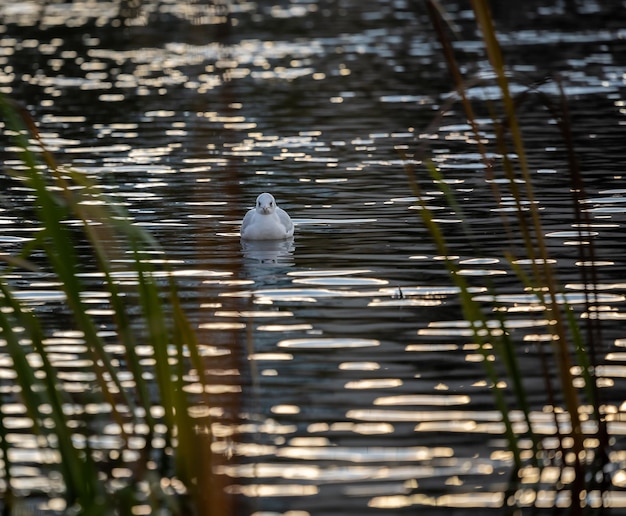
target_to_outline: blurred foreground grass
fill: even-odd
[[[596,253],[593,242],[578,246],[579,262],[590,266],[579,268],[584,292],[586,317],[583,323],[567,303],[563,285],[559,284],[545,240],[541,209],[536,199],[518,112],[520,107],[531,97],[537,98],[547,114],[555,121],[567,153],[567,168],[572,199],[572,220],[582,242],[591,222],[587,213],[581,209],[581,201],[586,197],[582,175],[576,158],[566,98],[558,82],[560,94],[557,99],[544,94],[534,86],[513,97],[509,87],[510,80],[487,1],[473,0],[472,7],[492,73],[489,82],[498,88],[501,98],[489,104],[491,137],[486,135],[468,92],[471,80],[464,77],[454,51],[442,4],[436,1],[428,1],[430,17],[440,42],[456,92],[455,102],[461,105],[485,170],[485,180],[492,185],[493,207],[502,207],[502,198],[513,199],[514,210],[499,209],[494,216],[494,233],[502,235],[501,246],[502,259],[517,278],[520,291],[534,295],[546,316],[545,332],[550,336],[547,345],[539,342],[538,367],[542,372],[545,391],[544,405],[539,409],[553,413],[557,445],[548,445],[532,422],[531,407],[519,358],[524,348],[512,339],[507,324],[507,312],[497,301],[499,292],[492,284],[490,291],[491,305],[476,299],[455,258],[456,252],[443,227],[429,208],[424,188],[436,185],[462,224],[470,242],[475,231],[453,189],[423,147],[419,153],[424,174],[410,164],[406,166],[410,184],[416,196],[420,214],[446,264],[450,279],[459,289],[464,318],[470,323],[474,341],[482,352],[486,375],[493,391],[495,404],[501,415],[514,465],[505,504],[509,512],[519,509],[519,489],[535,489],[535,498],[542,487],[539,479],[528,484],[527,477],[542,478],[541,471],[550,466],[561,471],[555,488],[570,495],[570,514],[599,513],[604,510],[604,495],[611,485],[609,462],[610,442],[595,374],[597,350],[602,344],[600,318],[592,315],[600,309],[595,267]],[[526,432],[515,431],[510,415],[514,409],[524,414]],[[539,475],[526,474],[539,468]],[[590,420],[595,431],[589,434]],[[559,371],[556,379],[550,371]]]
[[[204,393],[205,369],[194,331],[185,315],[171,274],[158,258],[159,246],[149,233],[133,224],[118,202],[107,198],[97,185],[73,169],[58,166],[41,141],[36,125],[27,112],[9,99],[0,96],[0,106],[5,134],[11,137],[22,164],[9,173],[22,184],[32,202],[33,213],[41,228],[18,256],[1,255],[5,263],[0,278],[0,353],[9,357],[19,389],[0,393],[0,441],[4,465],[4,514],[12,514],[20,495],[14,488],[11,443],[15,442],[6,408],[12,404],[23,403],[39,448],[53,453],[46,470],[59,470],[63,485],[57,493],[48,493],[67,514],[102,515],[148,513],[222,515],[230,513],[212,474],[210,422],[207,416],[191,418],[191,403],[209,404],[199,393],[193,402],[187,384],[191,381],[201,385],[192,391]],[[63,308],[70,316],[72,330],[78,332],[87,350],[88,363],[83,370],[94,377],[83,397],[66,391],[45,343],[51,332],[34,309],[23,302],[9,276],[16,268],[39,273],[59,285],[64,295]],[[101,278],[111,314],[110,323],[119,344],[123,346],[123,369],[107,349],[102,332],[85,301],[81,273],[87,272]],[[88,407],[100,406],[99,411],[116,424],[120,445],[112,456],[90,446],[95,430],[91,427]],[[93,255],[93,263],[82,263],[75,248],[80,245],[82,255]],[[137,345],[143,346],[139,357]]]

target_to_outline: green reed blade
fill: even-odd
[[[13,488],[13,476],[12,471],[14,465],[9,452],[10,448],[7,438],[8,431],[4,421],[7,416],[4,409],[5,405],[5,400],[3,395],[0,391],[0,449],[2,452],[2,474],[5,486],[2,495],[5,511],[10,514],[12,513],[14,504],[17,497]]]
[[[48,358],[43,341],[43,334],[36,318],[31,312],[23,310],[19,303],[14,299],[5,283],[0,281],[0,287],[5,305],[9,308],[16,320],[12,321],[0,309],[0,323],[16,371],[25,405],[39,433],[48,437],[54,435],[57,448],[62,458],[60,466],[66,485],[66,495],[69,502],[79,500],[84,504],[93,499],[100,489],[96,473],[84,459],[84,454],[75,448],[72,438],[72,434],[63,411],[63,401],[61,392],[57,383],[55,371]],[[29,339],[42,364],[40,371],[44,373],[41,381],[35,376],[18,336],[14,331],[15,323],[24,328],[25,337]],[[44,419],[51,419],[54,424],[51,429]],[[40,411],[44,407],[49,407],[45,415]]]
[[[536,467],[543,467],[538,460],[542,449],[541,441],[534,429],[534,426],[531,419],[531,407],[526,394],[526,389],[524,385],[524,375],[519,365],[514,341],[510,338],[504,315],[496,308],[497,319],[500,323],[501,337],[493,340],[496,355],[503,364],[507,373],[507,377],[511,383],[511,391],[515,398],[517,408],[522,412],[527,428],[527,433],[533,445],[533,456],[531,462]]]
[[[90,193],[88,184],[81,183],[79,189],[72,188],[72,179],[78,178],[69,171],[61,171],[44,148],[44,156],[51,175],[46,176],[27,146],[26,133],[20,124],[35,125],[25,113],[20,119],[4,102],[2,107],[17,129],[17,138],[28,173],[21,180],[32,189],[36,199],[35,210],[43,228],[22,253],[26,257],[40,247],[46,252],[47,265],[62,285],[66,298],[66,304],[73,314],[76,326],[81,330],[90,353],[99,388],[93,394],[106,400],[123,435],[125,431],[124,419],[118,409],[121,400],[135,414],[132,402],[122,385],[100,338],[94,321],[89,314],[80,294],[84,290],[77,273],[82,269],[74,250],[74,238],[65,221],[73,216],[82,221],[82,230],[90,241],[100,268],[105,270],[105,286],[112,287],[114,282],[110,273],[110,256],[104,244],[103,229],[110,227],[119,230],[121,220],[110,217],[105,209],[96,210],[81,202]],[[26,328],[26,333],[42,362],[43,381],[32,374],[17,337],[11,332],[15,325],[2,313],[0,318],[14,356],[15,368],[18,372],[26,405],[40,432],[52,438],[62,457],[59,467],[63,475],[69,507],[76,506],[89,515],[96,515],[108,510],[102,493],[103,483],[99,477],[89,449],[79,450],[74,447],[71,426],[63,412],[62,395],[56,382],[56,373],[48,358],[36,314],[22,311],[15,301],[12,307],[13,314],[19,316],[21,326]],[[125,338],[131,367],[134,371],[148,422],[152,432],[154,427],[151,414],[151,405],[137,356],[134,351],[128,315],[117,289],[111,289],[111,301],[114,306],[121,335]],[[155,309],[148,310],[152,334],[159,333],[154,331]],[[129,225],[125,228],[131,239],[141,234]],[[159,362],[168,367],[166,346],[156,346],[166,352]],[[4,284],[5,303],[11,303],[10,289]],[[103,221],[104,225],[96,230],[89,220]],[[43,416],[39,411],[41,406],[50,407]],[[172,404],[166,400],[165,405],[170,413]],[[51,429],[45,421],[55,422]],[[168,429],[174,427],[169,417]],[[22,264],[19,259],[12,262],[17,265]]]
[[[124,418],[118,410],[117,398],[122,398],[125,404],[132,407],[132,403],[122,387],[115,368],[112,364],[93,320],[89,314],[81,296],[84,289],[78,275],[80,268],[78,259],[74,250],[74,243],[65,222],[69,207],[60,205],[48,188],[41,174],[34,170],[29,178],[31,184],[35,189],[39,204],[38,213],[44,224],[43,235],[43,248],[54,272],[62,284],[62,288],[66,296],[66,302],[72,313],[78,328],[82,331],[91,356],[98,383],[102,393],[111,407],[114,416],[123,432],[124,426],[123,422]]]
[[[107,397],[114,414],[123,429],[122,419],[116,408],[117,404],[109,393],[108,383],[103,376],[105,372],[109,375],[119,396],[125,396],[116,372],[103,348],[102,342],[91,318],[87,313],[80,296],[83,289],[77,275],[80,268],[74,250],[74,243],[64,222],[72,208],[77,211],[78,204],[72,202],[72,196],[65,179],[39,137],[35,124],[26,112],[20,111],[21,119],[16,117],[14,112],[3,102],[5,117],[16,126],[14,130],[20,135],[17,142],[22,148],[25,161],[28,166],[26,184],[33,188],[37,201],[36,209],[43,226],[41,237],[48,260],[62,284],[68,303],[90,349],[101,388]],[[29,128],[38,141],[57,185],[65,195],[65,202],[51,192],[43,174],[36,165],[35,159],[29,151],[20,122]],[[89,224],[84,221],[83,227],[88,230]],[[131,403],[126,399],[127,405]]]
[[[584,491],[583,465],[580,459],[585,440],[581,425],[580,398],[572,372],[574,363],[579,365],[585,384],[585,398],[593,404],[602,450],[609,445],[606,427],[599,408],[598,391],[595,382],[595,347],[602,339],[598,318],[593,318],[591,308],[597,297],[595,266],[587,276],[586,267],[582,271],[588,316],[587,325],[587,344],[582,337],[579,323],[570,307],[560,301],[562,293],[551,264],[542,226],[541,210],[535,196],[520,124],[517,117],[517,108],[534,92],[544,98],[544,104],[557,122],[568,151],[567,155],[576,221],[580,231],[589,225],[589,218],[579,206],[584,196],[584,186],[575,156],[565,96],[561,90],[560,106],[556,106],[533,85],[515,98],[510,92],[508,75],[487,1],[472,0],[471,5],[483,38],[484,47],[499,89],[502,115],[491,109],[495,133],[495,143],[510,194],[516,205],[517,231],[524,244],[525,257],[530,259],[530,270],[527,274],[509,255],[509,263],[526,290],[535,293],[544,307],[549,322],[547,329],[552,336],[552,355],[545,355],[541,346],[539,359],[543,370],[547,399],[550,406],[556,407],[549,362],[557,367],[559,388],[571,425],[568,435],[574,444],[566,450],[574,458],[573,467],[575,473],[572,488],[576,506],[580,508],[578,498]],[[478,151],[487,167],[486,178],[493,179],[494,170],[480,137],[473,108],[465,92],[467,85],[462,75],[444,26],[441,22],[441,4],[432,0],[427,3],[435,31],[442,45],[442,51],[468,122],[475,136]],[[501,323],[502,338],[491,340],[497,358],[504,366],[518,405],[522,407],[533,443],[536,458],[541,454],[541,443],[532,429],[529,406],[513,343],[507,334],[504,313],[499,312],[497,305],[493,307]],[[450,255],[445,233],[438,227],[421,198],[421,192],[412,167],[405,166],[410,184],[418,200],[419,212],[440,253],[445,257]],[[481,336],[488,335],[489,329],[481,315],[479,307],[473,307],[471,297],[457,278],[455,264],[448,260],[447,267],[453,281],[461,290],[460,296],[465,318],[476,328],[475,338],[479,343]],[[424,164],[452,210],[460,215],[454,193],[429,160],[424,159]],[[593,246],[579,250],[581,263],[596,263]],[[555,413],[559,445],[564,454],[563,439]],[[500,195],[498,187],[494,191],[494,198],[497,202]],[[510,227],[501,213],[504,230]],[[493,372],[487,372],[488,378],[493,378]]]
[[[464,319],[469,322],[473,334],[473,338],[483,358],[482,363],[490,383],[496,407],[499,412],[505,427],[505,436],[508,442],[510,451],[512,452],[516,469],[521,468],[522,464],[521,454],[518,444],[518,440],[509,416],[509,408],[505,398],[503,390],[500,386],[500,379],[491,360],[491,351],[488,346],[494,338],[484,315],[478,303],[474,300],[468,284],[463,276],[458,273],[458,268],[449,255],[448,248],[444,234],[424,199],[419,182],[416,177],[412,166],[407,163],[405,167],[410,185],[417,199],[418,211],[436,246],[439,254],[443,257],[451,279],[459,289],[459,298]],[[452,191],[447,192],[453,198]]]
[[[170,431],[174,428],[174,416],[175,410],[173,401],[172,374],[168,349],[170,344],[170,334],[166,320],[166,316],[163,309],[159,291],[155,282],[152,269],[144,258],[135,249],[135,263],[137,267],[139,298],[147,328],[147,337],[154,354],[155,379],[159,388],[167,426]]]
[[[0,312],[0,326],[2,330],[2,338],[6,341],[7,350],[12,360],[17,380],[21,387],[21,393],[27,412],[35,427],[35,431],[42,431],[42,421],[43,417],[40,412],[40,407],[46,403],[40,384],[27,358],[26,348],[21,345],[19,334],[20,328],[23,328],[24,334],[23,339],[33,340],[30,334],[32,322],[20,320],[25,318],[18,303],[13,297],[4,281],[0,281],[0,292],[2,296],[2,304],[3,308]]]
[[[486,51],[496,76],[496,80],[502,94],[502,99],[510,133],[513,141],[525,187],[525,195],[529,203],[532,226],[534,230],[534,240],[539,250],[542,265],[540,283],[548,287],[547,304],[548,315],[553,319],[556,337],[553,348],[560,375],[561,389],[572,425],[573,451],[577,457],[582,452],[584,436],[582,432],[578,409],[579,405],[578,393],[573,385],[571,373],[571,362],[569,357],[567,336],[557,301],[557,288],[548,258],[547,250],[543,234],[540,215],[535,198],[520,127],[517,120],[515,104],[510,93],[502,53],[496,36],[492,18],[487,3],[479,0],[472,0],[473,9],[484,40]]]
[[[601,321],[599,317],[592,317],[591,306],[597,304],[598,284],[595,247],[593,238],[589,238],[588,244],[578,246],[581,277],[581,281],[584,286],[585,304],[588,315],[586,322],[586,339],[583,339],[579,323],[573,317],[573,313],[566,306],[568,325],[571,332],[579,363],[588,376],[585,381],[587,396],[593,406],[596,420],[599,425],[599,436],[602,442],[601,446],[608,449],[609,443],[605,420],[600,411],[600,394],[595,381],[596,349],[603,341]],[[578,160],[576,155],[567,99],[560,80],[556,79],[556,83],[559,90],[559,101],[557,105],[546,95],[541,92],[537,92],[543,105],[555,120],[566,148],[574,218],[579,235],[579,240],[583,241],[582,232],[587,228],[591,227],[592,221],[588,211],[581,208],[583,202],[587,197],[584,183]]]
[[[132,329],[124,298],[121,293],[112,276],[112,260],[121,258],[119,253],[105,243],[117,241],[116,235],[122,235],[128,247],[135,250],[135,259],[129,266],[138,275],[143,267],[137,252],[144,247],[158,249],[158,244],[150,234],[130,222],[126,213],[112,201],[106,198],[97,185],[84,176],[70,169],[68,171],[73,183],[81,185],[84,189],[81,197],[72,204],[82,221],[88,238],[93,249],[101,271],[105,274],[107,291],[111,294],[110,302],[114,311],[118,335],[126,352],[127,364],[133,375],[139,403],[144,409],[145,416],[151,435],[154,430],[155,421],[151,413],[151,401],[140,360],[135,350],[136,339]],[[104,201],[103,206],[80,202],[82,197],[92,196]],[[105,224],[94,225],[87,222],[90,220],[105,221]],[[152,439],[148,438],[148,445]]]
[[[178,308],[174,308],[173,330],[168,323],[170,315],[165,315],[159,289],[155,281],[152,269],[138,253],[136,257],[139,268],[139,287],[141,304],[148,327],[148,338],[154,354],[155,379],[160,391],[160,403],[163,408],[168,431],[167,441],[172,439],[176,450],[174,459],[177,476],[194,492],[200,487],[193,483],[198,481],[197,451],[194,446],[195,439],[193,422],[189,416],[188,400],[184,388],[185,365],[184,348],[186,343],[181,339],[182,328],[176,326],[181,322],[180,317],[175,315]],[[176,355],[169,355],[170,345],[176,350]]]

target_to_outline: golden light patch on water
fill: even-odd
[[[504,330],[499,327],[490,327],[486,328],[482,327],[478,327],[473,329],[471,324],[469,324],[465,327],[453,324],[448,327],[447,326],[444,321],[441,325],[437,324],[428,325],[431,327],[419,329],[417,334],[421,336],[450,336],[472,337],[476,335],[483,337],[499,337],[504,334]]]
[[[267,485],[257,484],[255,485],[232,485],[225,488],[226,492],[230,494],[240,494],[249,497],[280,497],[289,496],[293,497],[310,496],[318,494],[319,490],[317,486],[296,484],[290,485]]]
[[[489,276],[504,275],[508,274],[507,271],[498,269],[460,269],[455,273],[461,276]]]
[[[294,480],[296,479],[303,480],[320,479],[322,468],[316,465],[288,464],[258,463],[256,464],[247,464],[219,466],[217,469],[220,474],[225,474],[234,478],[255,478],[259,479],[268,478],[282,478]]]
[[[33,303],[54,302],[61,302],[66,300],[66,296],[64,292],[59,290],[34,290],[36,289],[28,290],[24,289],[15,291],[13,293],[14,298],[20,301],[31,304]]]
[[[357,371],[374,371],[380,369],[380,364],[376,362],[344,362],[338,365],[339,370]]]
[[[498,462],[504,462],[509,463],[513,460],[514,456],[510,450],[506,450],[502,449],[503,450],[496,450],[491,453],[489,457],[491,461]]]
[[[311,436],[307,437],[295,437],[287,441],[289,446],[302,447],[306,447],[311,446],[315,447],[320,446],[327,446],[331,445],[330,441],[324,437],[320,437]]]
[[[430,307],[439,306],[443,304],[443,300],[431,299],[398,298],[394,299],[386,300],[374,299],[368,303],[367,307],[381,307],[396,306],[400,307],[405,306],[411,306]]]
[[[600,233],[593,231],[559,231],[555,232],[547,233],[545,236],[549,238],[574,238],[582,236],[585,237],[597,236]]]
[[[198,345],[198,351],[199,355],[203,357],[215,357],[228,355],[231,353],[229,349],[208,345]]]
[[[587,312],[581,315],[581,318],[585,319],[604,320],[612,320],[619,321],[626,320],[626,313],[620,312],[612,309],[601,312],[595,311]]]
[[[420,336],[464,336],[469,337],[473,336],[473,332],[468,329],[448,328],[450,329],[436,328],[422,328],[416,333]]]
[[[296,349],[334,349],[357,348],[376,347],[380,345],[380,341],[374,339],[352,338],[302,338],[300,339],[288,339],[280,341],[277,345],[278,347]]]
[[[304,331],[310,330],[314,327],[310,324],[269,324],[267,325],[260,325],[257,327],[257,331],[276,332]]]
[[[626,422],[618,421],[610,421],[607,425],[608,430],[611,435],[619,435],[623,436],[626,435]]]
[[[464,493],[444,495],[437,497],[430,496],[423,494],[382,496],[373,498],[368,502],[368,506],[378,509],[400,509],[415,506],[422,506],[460,508],[498,508],[502,506],[504,495],[498,492],[493,493],[485,492],[479,493]]]
[[[437,504],[441,506],[459,508],[483,507],[488,508],[496,508],[502,505],[504,497],[504,493],[498,492],[484,492],[480,493],[471,493],[449,494],[438,497]]]
[[[435,458],[449,458],[453,456],[453,449],[446,447],[385,447],[381,446],[361,447],[336,446],[326,447],[291,447],[285,446],[275,450],[276,456],[287,458],[295,458],[301,460],[325,460],[344,461],[356,463],[362,463],[386,461],[404,462],[425,461]]]
[[[371,435],[392,433],[394,429],[393,425],[386,423],[356,423],[348,421],[344,421],[340,422],[335,422],[330,424],[326,422],[318,422],[310,424],[307,428],[307,431],[312,434],[318,433],[335,432],[348,432],[365,435]]]
[[[554,321],[547,319],[531,319],[526,318],[522,319],[514,319],[504,320],[492,319],[482,322],[473,323],[469,321],[462,320],[440,321],[433,321],[428,324],[428,328],[420,330],[417,334],[429,334],[428,330],[441,328],[442,329],[449,328],[451,331],[459,329],[465,331],[464,329],[474,327],[483,334],[487,331],[492,335],[500,335],[503,328],[507,330],[516,329],[527,329],[537,327],[545,327],[554,325]],[[469,331],[473,334],[473,330]]]
[[[34,425],[32,420],[27,417],[19,417],[11,416],[4,418],[4,425],[7,430],[16,430],[33,429]]]
[[[626,366],[623,366],[608,364],[606,365],[600,365],[596,366],[595,371],[596,375],[603,377],[622,378],[626,378]]]
[[[293,424],[282,424],[272,419],[268,419],[258,423],[246,422],[242,423],[237,426],[237,431],[241,433],[246,433],[266,434],[269,436],[282,436],[295,433],[299,427]]]
[[[536,258],[534,259],[525,258],[521,259],[517,259],[512,261],[513,264],[520,265],[526,265],[539,264],[537,265],[546,264],[556,264],[558,260],[552,259]]]
[[[428,343],[424,344],[409,344],[405,347],[405,351],[410,352],[437,352],[456,351],[460,347],[456,344],[445,344]]]
[[[219,284],[226,286],[241,286],[250,285],[254,284],[254,280],[236,279],[220,280]],[[232,272],[228,272],[223,275],[225,276],[229,276],[233,274]],[[220,295],[230,295],[227,293],[220,293]]]
[[[600,303],[598,302],[611,303],[617,303],[626,300],[625,296],[621,294],[605,294],[595,293],[590,286],[588,294],[582,293],[569,293],[556,295],[556,302],[560,304],[580,304],[589,302]],[[539,296],[531,294],[504,294],[502,295],[485,295],[475,296],[473,299],[478,302],[501,303],[509,303],[518,305],[522,304],[543,306],[547,301],[547,296],[543,301]],[[577,290],[585,290],[583,285],[569,284],[565,288]],[[598,290],[606,289],[610,288],[619,290],[621,288],[614,285],[610,286],[599,286]]]
[[[55,450],[47,448],[37,448],[37,443],[33,442],[26,447],[14,447],[9,450],[9,456],[12,463],[43,464],[48,464],[57,462],[61,460],[61,454]],[[48,487],[47,480],[46,481],[46,488]],[[24,442],[28,442],[27,438]]]
[[[198,326],[199,329],[216,330],[227,330],[242,329],[246,327],[246,323],[234,322],[209,322],[205,323],[200,323]]]
[[[288,353],[276,353],[269,352],[265,353],[253,353],[248,356],[248,359],[254,361],[289,361],[294,359],[293,355]]]
[[[435,406],[448,406],[469,404],[471,400],[470,396],[464,395],[457,395],[409,394],[407,395],[401,395],[376,398],[373,403],[375,405],[393,406],[400,405],[412,405]]]
[[[202,405],[197,405],[188,407],[188,413],[191,418],[197,419],[201,419],[213,416],[214,417],[222,417],[224,412],[221,407],[214,407],[218,410],[212,412],[210,408],[206,406]]]
[[[352,277],[340,276],[336,277],[328,276],[322,276],[324,277],[304,278],[293,279],[293,284],[318,285],[343,286],[350,285],[358,286],[359,285],[384,285],[389,284],[387,280],[375,278],[357,277]]]
[[[367,435],[377,435],[393,433],[395,429],[394,426],[388,423],[364,423],[342,422],[331,423],[329,430],[333,432],[337,431],[344,432],[348,431],[356,434]]]
[[[353,409],[346,412],[346,418],[364,421],[403,422],[414,422],[418,421],[425,422],[439,420],[443,418],[448,419],[462,419],[458,414],[447,411],[438,412],[428,411],[402,410],[366,409]],[[472,414],[463,415],[463,419],[472,419]]]
[[[202,303],[200,304],[200,308],[204,309],[211,308],[222,308],[222,303],[216,302],[210,302],[208,303]]]
[[[47,502],[43,508],[45,510],[46,507],[53,511],[56,511],[60,512],[65,511],[67,507],[67,503],[65,499],[61,498],[57,498],[51,497]]]
[[[459,261],[459,265],[490,265],[500,263],[500,259],[496,258],[473,258],[469,259],[464,259]]]
[[[445,480],[444,485],[454,486],[459,487],[457,486],[461,486],[465,483],[457,476],[455,475],[451,477],[450,477]]]
[[[238,435],[238,429],[236,425],[231,425],[223,424],[216,422],[210,425],[211,435],[218,439],[223,439],[232,437]]]
[[[626,470],[617,470],[613,475],[611,480],[613,485],[620,488],[626,488]]]
[[[355,389],[359,390],[368,389],[382,389],[393,388],[398,387],[403,385],[403,380],[396,378],[380,378],[378,379],[370,379],[358,380],[347,382],[344,386],[345,389]]]
[[[492,430],[486,433],[498,434],[502,433],[503,425],[499,424],[491,424],[488,428],[484,425],[478,425],[475,421],[461,420],[455,420],[453,421],[437,421],[425,422],[417,424],[414,429],[417,432],[435,432],[458,433],[468,433],[477,432],[484,433],[486,429],[490,429]]]
[[[85,310],[86,314],[94,316],[115,316],[116,312],[112,309],[89,309]]]
[[[523,341],[528,342],[547,342],[558,341],[559,337],[554,334],[528,334],[523,337]]]
[[[205,393],[214,394],[239,393],[242,392],[242,387],[239,385],[219,384],[206,384],[197,383],[193,384],[188,384],[183,387],[183,391],[190,393],[197,394]]]
[[[299,406],[293,405],[284,404],[282,405],[277,405],[270,408],[271,412],[275,414],[286,415],[292,415],[299,414],[301,410]]]

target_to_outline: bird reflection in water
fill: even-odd
[[[294,237],[283,240],[242,240],[241,245],[244,258],[260,264],[277,264],[290,266],[294,264],[293,255],[295,248]]]

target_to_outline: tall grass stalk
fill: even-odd
[[[535,295],[544,309],[551,338],[551,353],[544,353],[540,343],[538,355],[545,385],[546,399],[543,408],[552,410],[561,453],[561,461],[552,459],[549,450],[543,450],[541,440],[532,423],[531,408],[525,392],[523,372],[517,362],[515,344],[508,335],[505,313],[498,304],[496,288],[488,284],[492,294],[491,316],[500,321],[499,328],[489,323],[483,303],[475,299],[453,258],[445,232],[436,222],[424,200],[420,179],[412,165],[406,165],[410,183],[418,200],[419,212],[441,255],[445,257],[450,277],[459,289],[461,307],[483,356],[487,376],[493,388],[496,406],[500,410],[516,471],[524,466],[519,445],[520,436],[515,434],[508,415],[510,410],[499,384],[494,359],[502,364],[516,404],[524,413],[527,427],[526,435],[533,443],[531,463],[540,467],[550,464],[573,470],[575,478],[565,487],[571,492],[572,514],[579,514],[587,504],[586,495],[590,489],[605,489],[605,483],[596,479],[603,476],[609,442],[594,375],[596,360],[595,347],[600,343],[601,335],[598,318],[594,318],[592,306],[597,303],[593,262],[595,258],[593,243],[580,251],[583,262],[592,264],[590,273],[582,266],[587,306],[587,330],[584,337],[577,317],[566,301],[553,269],[544,234],[540,209],[536,198],[518,113],[519,106],[532,95],[538,98],[556,121],[567,150],[574,215],[580,235],[590,224],[579,206],[585,194],[572,140],[566,100],[562,92],[556,103],[533,86],[517,97],[511,94],[508,75],[487,1],[472,0],[472,7],[500,96],[499,103],[491,107],[495,152],[487,153],[488,142],[481,134],[474,108],[467,92],[468,83],[461,73],[438,2],[432,0],[427,3],[433,26],[439,38],[454,85],[486,170],[486,179],[495,185],[493,179],[500,170],[506,181],[504,185],[493,189],[495,202],[500,200],[502,187],[516,206],[514,224],[508,220],[504,210],[500,210],[504,233],[512,237],[511,227],[517,228],[522,239],[527,268],[520,265],[518,257],[511,250],[503,249],[503,255],[524,290]],[[438,186],[451,209],[460,217],[471,242],[471,226],[453,192],[433,163],[421,152],[429,180]],[[597,449],[585,449],[586,437],[582,427],[581,398],[593,408],[593,417],[597,425]],[[556,416],[561,411],[559,398],[568,417],[569,429]],[[552,366],[559,372],[557,385],[549,372]],[[502,158],[499,164],[491,157],[495,154]],[[584,384],[582,391],[576,387],[580,379]]]
[[[210,422],[204,424],[201,436],[189,411],[191,403],[207,403],[206,398],[192,400],[187,393],[186,376],[195,369],[199,382],[207,381],[195,333],[182,308],[172,275],[166,270],[158,275],[146,252],[160,249],[151,235],[135,225],[116,203],[106,199],[95,183],[76,171],[58,166],[41,141],[34,121],[22,108],[1,96],[0,107],[6,133],[12,135],[23,165],[13,176],[31,189],[34,213],[42,226],[19,256],[0,256],[7,264],[5,273],[23,267],[53,277],[64,293],[64,308],[72,317],[73,329],[81,332],[95,380],[82,398],[65,391],[45,343],[51,330],[41,321],[36,308],[29,307],[15,295],[15,287],[6,273],[0,276],[0,352],[10,357],[19,387],[19,396],[42,446],[60,455],[52,466],[62,474],[67,511],[92,516],[164,510],[169,514],[226,515],[218,500],[210,504],[205,495],[213,479],[210,462],[198,460],[197,451],[211,445]],[[99,463],[102,455],[89,448],[91,430],[89,420],[78,420],[67,410],[81,403],[103,403],[111,410],[107,417],[117,425],[122,445],[116,453],[123,462],[125,454],[136,458],[122,465],[132,470],[132,477],[123,483]],[[78,241],[88,244],[96,268],[103,279],[118,341],[124,348],[125,371],[133,378],[122,377],[116,358],[110,354],[96,321],[84,301],[81,274],[86,271],[75,249]],[[4,514],[10,514],[19,495],[12,482],[11,440],[7,438],[5,398],[0,400],[0,436],[5,474]],[[150,348],[154,366],[147,367],[135,348],[140,344]],[[163,488],[161,477],[177,478],[177,488]],[[133,285],[117,280],[118,273],[135,279]],[[165,446],[152,447],[159,434],[165,441]],[[167,285],[157,284],[157,276],[168,276]],[[128,263],[129,270],[120,271],[120,262]],[[137,448],[137,439],[143,439],[143,447]],[[156,392],[148,380],[153,375]],[[87,413],[84,405],[78,412]]]

